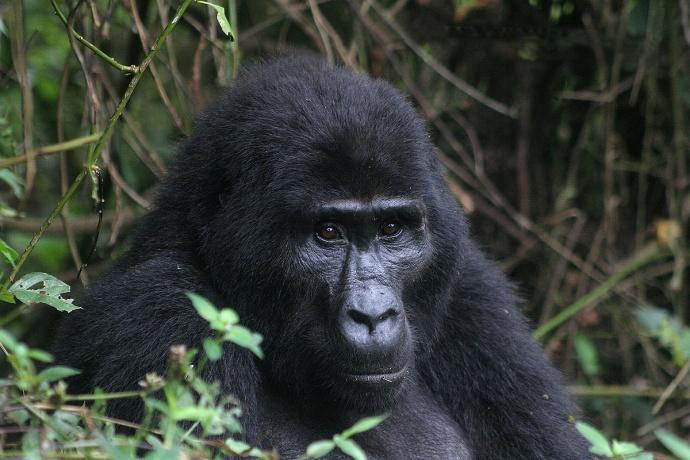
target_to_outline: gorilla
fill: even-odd
[[[366,415],[389,413],[385,423],[354,438],[373,459],[584,459],[592,457],[573,424],[573,408],[555,371],[535,344],[506,279],[470,238],[467,221],[446,185],[423,121],[402,94],[385,82],[358,75],[309,54],[287,54],[247,67],[228,91],[203,112],[159,190],[156,205],[134,233],[130,251],[85,292],[78,303],[84,309],[68,315],[57,340],[56,353],[61,362],[84,371],[70,385],[71,392],[101,388],[107,392],[134,389],[147,372],[165,373],[168,348],[175,343],[199,348],[203,339],[212,335],[206,321],[199,317],[184,293],[197,292],[220,306],[236,309],[244,325],[264,335],[264,360],[255,359],[248,351],[227,343],[221,360],[206,365],[203,378],[220,382],[223,391],[237,396],[247,413],[241,418],[247,441],[274,448],[286,459],[299,457],[310,442],[332,436]],[[135,421],[143,413],[141,400],[114,400],[108,409],[114,417]]]

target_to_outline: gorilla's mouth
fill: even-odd
[[[373,386],[394,386],[401,383],[408,371],[407,366],[405,366],[401,369],[393,372],[379,373],[351,374],[344,374],[345,378],[348,382]]]

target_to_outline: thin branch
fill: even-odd
[[[611,385],[600,385],[590,386],[572,385],[568,387],[570,393],[576,396],[585,397],[620,397],[627,396],[653,398],[659,397],[663,392],[664,388],[639,388],[627,386]],[[676,398],[690,400],[690,391],[676,393],[674,396]]]
[[[468,83],[458,77],[450,70],[428,53],[423,50],[402,28],[393,18],[389,16],[381,5],[375,0],[365,0],[377,13],[383,20],[403,41],[412,51],[439,75],[457,88],[471,98],[497,112],[514,119],[517,119],[517,111],[514,107],[510,107],[484,94]]]
[[[40,147],[24,154],[19,155],[5,159],[0,159],[0,169],[22,163],[27,161],[29,155],[33,155],[35,157],[59,153],[64,151],[73,150],[97,141],[103,133],[100,132],[67,141]]]
[[[62,12],[56,2],[56,0],[51,0],[51,3],[55,12],[68,30],[69,33],[75,37],[78,41],[91,50],[107,63],[121,72],[130,73],[137,73],[138,69],[137,66],[131,65],[123,65],[113,58],[101,50],[69,26],[67,19]]]
[[[39,230],[34,235],[17,262],[14,268],[0,288],[0,292],[7,290],[14,280],[38,242],[56,217],[60,214],[62,209],[72,197],[86,177],[91,175],[92,168],[110,139],[116,125],[136,88],[153,58],[157,53],[167,37],[175,27],[180,18],[189,6],[193,0],[183,0],[172,19],[166,26],[156,40],[133,76],[124,94],[115,111],[108,121],[106,127],[92,151],[88,155],[87,160],[83,168],[41,226]]]
[[[669,255],[669,251],[661,249],[655,242],[639,252],[637,256],[616,271],[612,276],[570,305],[534,331],[533,337],[538,340],[542,339],[545,335],[565,322],[577,313],[587,307],[593,302],[607,294],[611,291],[623,280],[643,267],[651,263]]]

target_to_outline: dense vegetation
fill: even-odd
[[[0,292],[0,340],[3,356],[0,386],[0,456],[94,456],[127,457],[143,451],[166,458],[173,451],[209,456],[212,451],[266,455],[218,434],[237,430],[238,407],[188,367],[194,350],[171,350],[170,376],[151,375],[136,394],[87,396],[95,402],[90,411],[69,403],[84,398],[58,382],[74,370],[46,367],[57,320],[74,306],[70,297],[123,251],[132,222],[146,210],[180,138],[189,133],[194,113],[231,81],[243,64],[274,49],[314,48],[333,60],[398,84],[426,119],[452,189],[472,221],[474,233],[514,280],[546,351],[571,382],[588,422],[607,435],[580,424],[599,454],[612,457],[640,451],[623,439],[661,458],[690,458],[690,318],[689,285],[690,171],[690,2],[686,0],[397,0],[264,0],[216,2],[223,10],[198,1],[52,1],[22,0],[0,4]],[[197,298],[197,308],[219,333],[199,353],[217,360],[219,342],[234,338],[261,354],[257,338],[239,326],[230,310],[221,313]],[[144,397],[152,417],[126,437],[114,437],[115,421],[104,416],[104,402],[113,397]],[[313,456],[336,447],[356,457],[361,454],[349,438],[356,430],[371,428],[378,418],[314,447]],[[164,399],[150,397],[161,389]]]

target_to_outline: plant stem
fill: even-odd
[[[132,65],[124,65],[120,63],[115,59],[104,52],[85,38],[71,27],[66,18],[60,9],[55,0],[51,0],[51,3],[55,12],[71,34],[80,42],[113,67],[122,72],[129,73],[135,73],[139,71],[139,67]]]
[[[652,244],[639,252],[637,256],[621,268],[609,278],[570,305],[534,331],[533,337],[538,340],[542,339],[545,335],[565,322],[577,313],[585,308],[594,301],[602,297],[611,291],[622,281],[630,275],[645,266],[670,254],[667,250],[661,250],[656,244]]]
[[[25,162],[30,155],[36,156],[47,155],[77,148],[94,142],[98,140],[102,134],[102,132],[98,132],[92,134],[67,141],[40,147],[24,154],[5,159],[0,160],[0,168],[4,168]]]
[[[629,386],[617,385],[598,385],[590,386],[572,385],[567,388],[572,395],[583,397],[635,397],[658,398],[664,393],[665,388],[637,388]],[[674,398],[690,400],[690,392],[677,392],[670,397]]]
[[[118,104],[113,114],[108,121],[95,146],[88,155],[85,165],[36,233],[35,233],[17,262],[14,268],[0,287],[0,292],[6,291],[15,279],[18,273],[41,238],[51,224],[74,194],[86,177],[90,175],[93,167],[111,136],[117,122],[121,116],[134,91],[139,83],[145,71],[164,42],[193,0],[184,0],[177,10],[173,18],[166,26],[153,44],[134,74],[122,98]]]
[[[101,400],[122,399],[129,398],[140,397],[146,392],[140,391],[126,391],[124,392],[109,393],[97,394],[88,394],[66,395],[63,401],[90,401]]]

